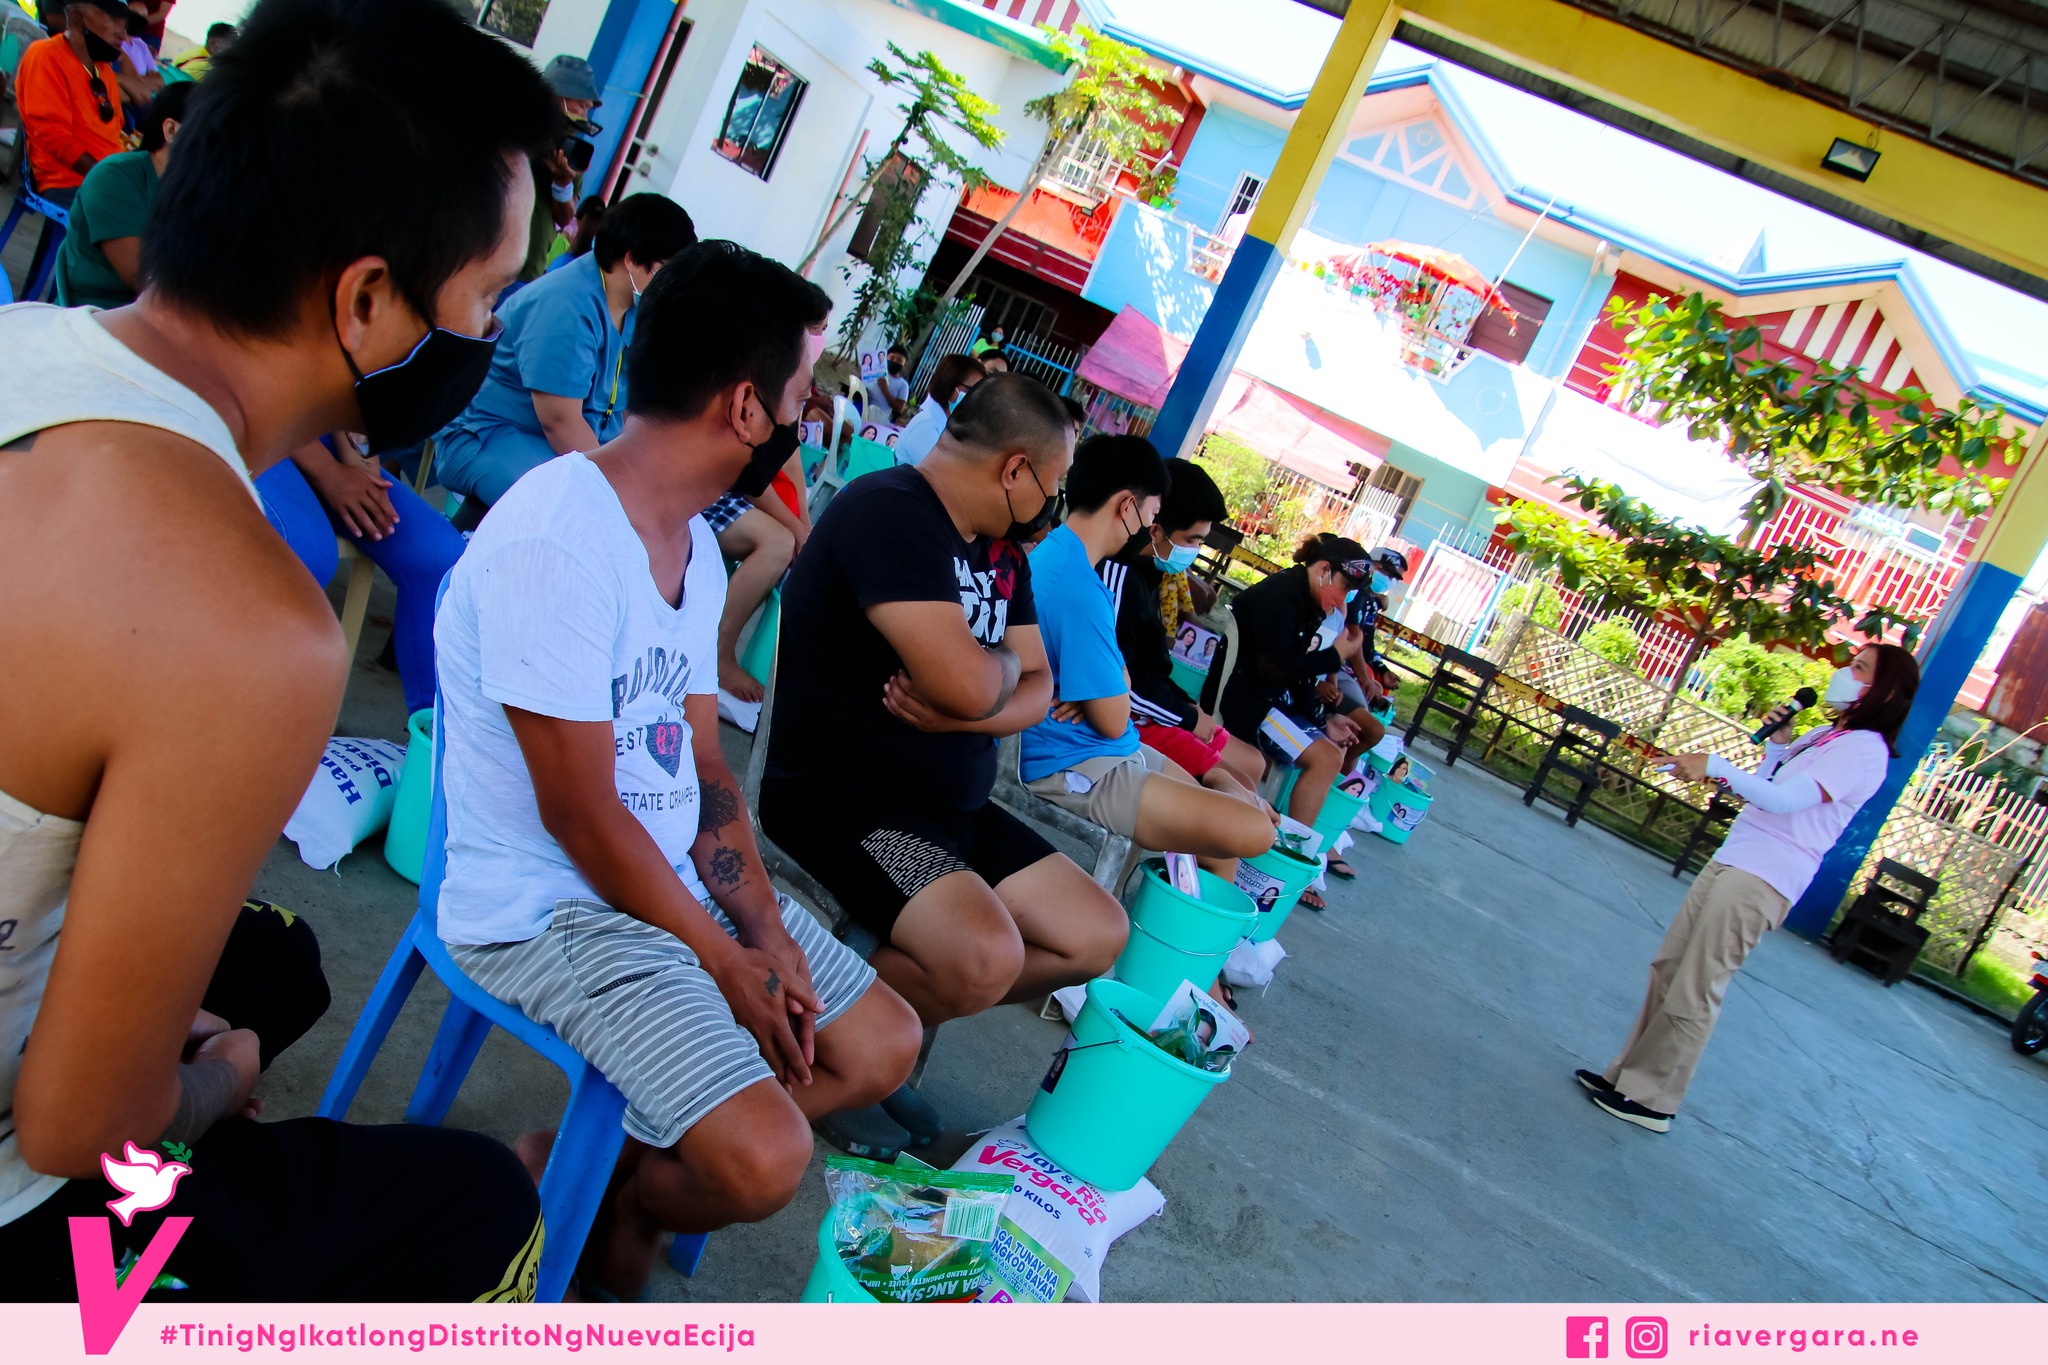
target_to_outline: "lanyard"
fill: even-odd
[[[1834,727],[1812,732],[1796,741],[1772,769],[1769,778],[1774,779],[1790,761],[1803,754],[1815,751],[1850,732]]]

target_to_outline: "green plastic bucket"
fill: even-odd
[[[1426,816],[1433,799],[1431,795],[1384,779],[1373,792],[1371,802],[1372,813],[1381,825],[1379,835],[1396,844],[1405,843]]]
[[[1314,880],[1320,869],[1320,860],[1304,858],[1282,846],[1277,845],[1265,853],[1240,861],[1237,886],[1252,898],[1259,917],[1249,937],[1253,942],[1264,942],[1273,938],[1297,905],[1301,894]],[[1261,903],[1269,887],[1278,892],[1269,907]]]
[[[384,840],[384,856],[390,868],[417,886],[422,876],[431,793],[434,711],[427,707],[409,716],[407,747]]]
[[[1323,836],[1323,846],[1326,851],[1349,826],[1359,811],[1367,806],[1366,798],[1350,794],[1334,784],[1327,794],[1321,811],[1311,826]]]
[[[1199,873],[1202,897],[1189,897],[1168,882],[1163,860],[1153,859],[1144,865],[1142,878],[1130,908],[1131,928],[1129,939],[1114,968],[1117,981],[1164,1002],[1186,980],[1204,989],[1215,980],[1231,950],[1253,931],[1258,913],[1249,895],[1205,870]]]
[[[819,1227],[817,1256],[799,1301],[805,1303],[875,1303],[880,1301],[866,1291],[845,1268],[834,1241],[834,1219],[835,1207],[828,1207]]]
[[[774,588],[763,602],[757,614],[753,631],[739,658],[740,667],[755,679],[765,684],[772,671],[778,634],[781,600],[779,586]]]
[[[1135,1187],[1211,1091],[1230,1074],[1203,1071],[1165,1053],[1140,1032],[1158,1015],[1162,1001],[1115,980],[1098,979],[1088,982],[1086,1000],[1073,1025],[1074,1045],[1057,1053],[1025,1116],[1027,1132],[1043,1153],[1069,1173],[1106,1191],[1122,1191]],[[1121,1023],[1111,1011],[1117,1011],[1135,1024]]]
[[[864,474],[894,467],[898,462],[893,448],[879,442],[861,437],[854,437],[847,442],[841,453],[841,471],[846,482],[850,482]]]

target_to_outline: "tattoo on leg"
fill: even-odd
[[[725,886],[736,886],[745,879],[745,860],[739,851],[728,846],[719,846],[709,859],[709,869],[714,881]]]
[[[779,974],[772,969],[765,985],[766,993],[772,998],[777,994],[781,986]]]
[[[735,822],[740,816],[740,803],[737,794],[722,783],[713,782],[703,785],[700,795],[700,833],[715,831]]]

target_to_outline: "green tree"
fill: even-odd
[[[1215,432],[1206,435],[1192,458],[1215,480],[1223,497],[1232,523],[1238,525],[1262,515],[1271,481],[1271,468],[1266,458],[1255,449],[1227,433]]]
[[[1791,485],[1824,486],[1866,505],[1927,509],[1975,517],[1992,509],[2007,482],[1987,473],[1996,457],[2018,451],[2017,432],[2007,426],[2003,407],[1986,407],[1965,394],[1954,411],[1942,410],[1924,390],[1909,389],[1890,399],[1873,393],[1858,370],[1815,361],[1809,369],[1765,354],[1762,330],[1752,321],[1731,324],[1718,305],[1697,292],[1682,300],[1654,298],[1635,308],[1618,299],[1609,304],[1609,320],[1626,331],[1624,356],[1613,372],[1630,411],[1648,412],[1664,423],[1684,423],[1693,439],[1716,442],[1760,484],[1744,511],[1744,545],[1782,509]]]
[[[866,70],[887,88],[904,90],[908,98],[897,106],[905,120],[883,150],[866,161],[864,179],[837,214],[832,217],[797,269],[806,276],[825,246],[857,211],[864,209],[884,174],[899,155],[918,166],[922,175],[895,177],[891,182],[914,200],[934,175],[942,173],[974,187],[986,182],[986,173],[948,140],[946,128],[957,130],[982,149],[995,149],[1005,136],[993,121],[1000,107],[968,88],[966,80],[927,49],[913,56],[891,41],[887,50],[898,65],[893,66],[879,58],[871,59]]]
[[[1104,151],[1111,167],[1129,165],[1167,148],[1182,120],[1182,113],[1159,100],[1153,89],[1163,79],[1140,49],[1102,34],[1085,25],[1076,25],[1070,34],[1044,28],[1045,39],[1068,63],[1069,82],[1058,90],[1025,103],[1025,112],[1046,125],[1046,139],[1017,198],[993,226],[941,295],[938,306],[940,314],[957,297],[1020,210],[1052,172],[1054,157],[1071,143],[1086,142]],[[929,338],[920,335],[915,351]]]
[[[1745,635],[1737,635],[1713,647],[1702,659],[1707,705],[1737,720],[1758,719],[1803,685],[1822,691],[1834,666],[1830,660],[1818,660],[1788,650],[1764,648]],[[1795,735],[1823,722],[1821,709],[1812,707],[1795,718],[1792,731]]]
[[[1633,670],[1640,651],[1641,639],[1627,621],[1619,616],[1610,616],[1586,631],[1579,641],[1580,645],[1599,657],[1619,666]]]

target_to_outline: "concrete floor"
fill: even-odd
[[[1674,1132],[1659,1138],[1600,1115],[1569,1077],[1573,1066],[1604,1064],[1634,1015],[1651,953],[1687,886],[1645,854],[1593,829],[1566,830],[1555,809],[1524,810],[1507,784],[1464,765],[1441,773],[1430,821],[1401,849],[1369,837],[1353,856],[1361,880],[1336,886],[1327,914],[1298,913],[1281,936],[1291,954],[1268,994],[1245,999],[1256,1042],[1152,1172],[1168,1206],[1116,1246],[1102,1278],[1108,1301],[1417,1300],[1557,1301],[2022,1300],[2048,1297],[2048,1238],[2032,1207],[2048,1173],[2048,1067],[2013,1054],[1994,1023],[1911,984],[1891,991],[1791,936],[1770,936],[1733,987],[1720,1029]],[[281,1059],[264,1083],[272,1116],[308,1113],[413,903],[413,889],[389,871],[374,840],[327,874],[308,869],[280,842],[254,890],[307,915],[320,932],[336,1002],[322,1025]],[[1020,1005],[946,1027],[927,1075],[927,1091],[962,1132],[999,1124],[1022,1110],[1064,1030]],[[658,1300],[789,1301],[803,1285],[825,1199],[815,1171],[795,1205],[765,1224],[717,1233],[694,1281],[658,1271]],[[552,1122],[567,1094],[557,1074],[498,1034],[486,1048],[450,1120],[505,1138]],[[426,984],[400,1022],[351,1115],[366,1122],[397,1119],[438,1017],[439,989]],[[397,679],[369,663],[386,631],[372,620],[338,732],[401,737]],[[388,621],[390,589],[380,580],[371,613]]]

